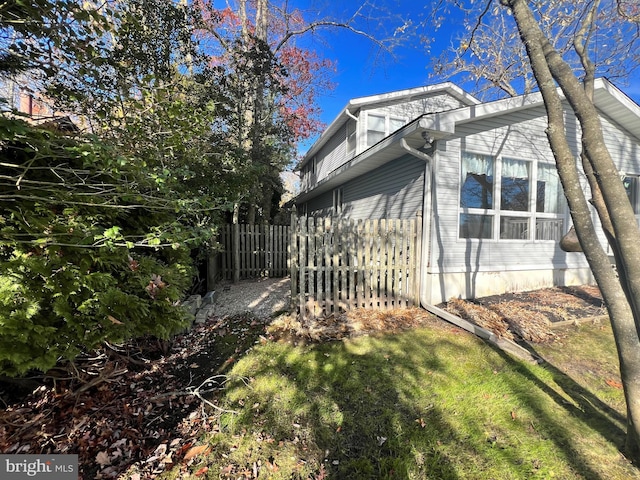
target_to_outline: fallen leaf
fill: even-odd
[[[184,457],[184,461],[186,461],[198,455],[205,453],[210,448],[206,445],[201,445],[199,446],[195,446],[188,450]]]
[[[607,379],[606,381],[607,385],[617,389],[622,389],[623,387],[622,383],[616,381],[611,379]]]
[[[103,451],[100,451],[96,456],[96,461],[99,465],[103,467],[107,465],[110,465],[111,461],[107,452]]]
[[[206,466],[201,468],[194,473],[195,476],[201,476],[205,474],[208,470],[208,466],[207,468]]]
[[[107,317],[113,324],[122,325],[123,325],[123,322],[120,321],[114,317],[110,315],[107,315]]]

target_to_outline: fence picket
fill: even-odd
[[[332,258],[331,239],[332,241],[331,233],[332,229],[331,218],[326,217],[323,222],[323,236],[324,258],[323,270],[324,278],[324,289],[322,298],[326,315],[330,315],[334,309],[331,292],[332,292],[332,277],[331,272]]]
[[[314,318],[321,313],[317,311],[316,304],[315,282],[316,266],[316,260],[317,254],[315,238],[315,218],[311,216],[308,220],[307,238],[307,257],[306,261],[307,269],[307,277],[308,294],[309,298],[308,303],[311,318]]]
[[[319,309],[316,315],[322,315],[323,304],[322,301],[323,293],[322,284],[322,280],[324,272],[323,263],[324,251],[322,225],[322,219],[316,219],[314,234],[315,252],[314,257],[315,273],[314,278],[315,282],[316,300],[315,304]]]
[[[299,234],[299,255],[300,259],[299,268],[300,275],[299,280],[299,311],[302,317],[308,317],[306,297],[307,297],[307,286],[308,269],[306,252],[307,234],[307,218],[302,218],[298,227]]]

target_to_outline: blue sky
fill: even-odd
[[[430,56],[416,38],[394,50],[395,58],[381,52],[370,40],[344,29],[324,30],[322,37],[324,43],[313,40],[310,45],[322,56],[337,62],[337,71],[332,79],[335,85],[335,89],[319,97],[319,104],[323,111],[321,119],[325,124],[329,124],[352,98],[377,94],[434,83],[436,81],[429,78],[429,68]],[[344,0],[339,3],[330,3],[326,0],[291,0],[289,5],[296,5],[304,11],[308,7],[317,8],[326,14],[332,14],[340,17],[353,12],[362,2],[358,0]],[[384,3],[394,6],[394,13],[410,17],[416,22],[431,2],[410,0],[379,0],[378,4]],[[459,19],[450,18],[438,32],[438,36],[430,51],[435,55],[447,48],[451,43],[462,23]],[[640,75],[634,74],[628,85],[619,85],[635,102],[640,102]],[[313,144],[314,138],[300,146],[300,152],[303,153]]]

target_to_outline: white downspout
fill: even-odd
[[[403,149],[416,158],[423,160],[426,164],[424,192],[424,198],[422,219],[423,223],[421,227],[422,232],[420,262],[419,272],[427,272],[428,260],[428,253],[430,249],[431,229],[432,191],[432,173],[434,158],[430,155],[411,147],[403,137],[399,142]],[[419,296],[420,304],[424,306],[431,303],[430,294],[426,293],[431,290],[425,287],[424,276],[420,275]],[[433,144],[433,141],[427,143]]]
[[[433,157],[412,147],[402,138],[399,143],[403,149],[416,158],[424,160],[426,164],[425,185],[425,195],[422,232],[422,237],[428,241],[422,241],[422,247],[420,263],[420,304],[425,310],[481,338],[500,349],[527,361],[534,363],[540,363],[541,359],[514,342],[497,336],[492,332],[437,307],[431,304],[430,288],[423,288],[423,274],[427,269],[431,224],[432,190],[431,186],[433,163]],[[427,143],[433,144],[433,141]]]
[[[350,112],[348,108],[347,109],[346,107],[345,112],[347,115],[348,116],[357,122],[358,122],[358,117],[357,117]]]

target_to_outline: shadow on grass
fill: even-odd
[[[530,352],[544,361],[539,367],[548,373],[553,382],[559,387],[566,396],[562,395],[551,387],[547,379],[543,379],[536,372],[503,351],[496,349],[497,353],[526,379],[568,413],[598,433],[617,448],[622,454],[625,441],[625,433],[626,417],[586,389],[565,373],[548,361],[543,354],[539,353],[532,344],[527,343],[525,346]],[[568,452],[574,467],[587,478],[594,479],[602,478],[589,468],[580,455],[572,446],[575,440],[569,432],[558,429],[554,441],[561,448]],[[549,416],[547,411],[538,407],[537,402],[528,402],[543,423],[554,423],[554,418]],[[525,401],[530,398],[530,392],[520,384],[512,383],[509,387]]]
[[[439,445],[452,442],[461,443],[456,433],[443,419],[434,396],[427,404],[423,398],[416,398],[413,391],[421,380],[407,367],[408,356],[420,356],[421,371],[441,371],[444,367],[439,363],[437,355],[422,356],[408,353],[421,348],[428,348],[434,353],[440,348],[436,345],[416,345],[405,338],[385,338],[384,343],[372,340],[371,350],[362,354],[348,348],[333,347],[329,353],[319,350],[314,351],[315,363],[322,368],[306,369],[300,364],[295,369],[296,373],[305,372],[299,385],[302,391],[326,391],[322,403],[327,404],[327,398],[339,414],[337,425],[325,423],[326,416],[320,404],[313,403],[311,419],[316,443],[325,453],[327,469],[330,478],[392,478],[403,479],[419,472],[426,478],[457,479],[457,475],[448,458],[440,453]],[[416,471],[410,472],[408,466],[415,466]],[[398,352],[406,352],[402,359]]]
[[[229,409],[237,405],[255,405],[221,422],[235,440],[232,448],[241,452],[240,437],[249,435],[269,442],[275,447],[253,445],[234,457],[239,471],[257,464],[261,454],[274,465],[284,466],[286,456],[300,458],[298,464],[275,478],[331,478],[368,479],[547,478],[552,475],[568,478],[605,478],[573,443],[575,432],[557,422],[562,409],[618,446],[624,434],[619,425],[621,416],[551,365],[542,367],[525,365],[469,336],[451,334],[452,328],[429,332],[411,333],[304,347],[267,344],[238,364],[235,374],[253,377],[252,386],[232,385],[225,396]],[[570,401],[547,384],[550,378],[570,397]]]

